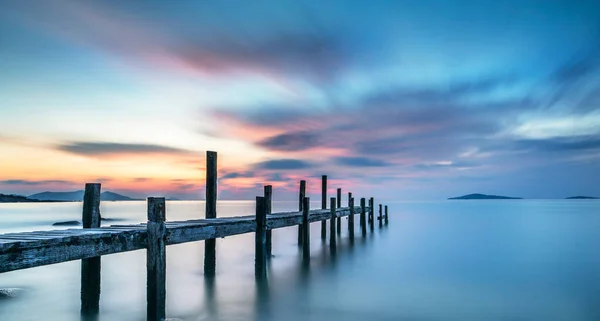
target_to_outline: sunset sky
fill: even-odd
[[[600,196],[600,4],[597,0],[439,1],[97,1],[3,1],[0,8],[0,193],[31,194],[47,190],[66,191],[82,189],[85,182],[102,182],[103,189],[138,197],[165,195],[190,199],[203,197],[205,151],[219,152],[220,198],[249,198],[262,193],[262,184],[273,183],[275,199],[293,199],[299,179],[307,179],[312,194],[318,191],[320,174],[329,174],[331,185],[359,195],[396,199],[436,199],[476,192],[532,198],[549,198],[582,195]]]

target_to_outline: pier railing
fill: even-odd
[[[256,207],[254,215],[221,218],[217,218],[216,206],[217,194],[217,153],[208,151],[207,155],[206,196],[206,218],[186,221],[166,221],[165,198],[147,198],[147,223],[100,227],[100,183],[87,183],[85,188],[82,217],[83,229],[56,230],[0,234],[0,273],[75,260],[82,260],[81,271],[81,315],[93,315],[99,312],[101,256],[111,254],[143,249],[147,249],[147,319],[152,321],[165,319],[166,283],[166,245],[205,240],[205,276],[214,276],[216,256],[215,239],[246,233],[255,232],[255,274],[257,278],[265,278],[267,271],[267,260],[271,255],[272,229],[298,226],[298,245],[302,247],[303,260],[310,260],[310,223],[321,222],[321,239],[326,240],[327,233],[326,222],[330,221],[329,243],[332,250],[336,248],[336,240],[341,234],[341,217],[348,217],[348,236],[352,242],[354,235],[354,216],[358,215],[363,238],[367,233],[367,227],[374,230],[374,199],[370,197],[368,207],[365,198],[360,198],[360,206],[356,206],[352,194],[348,192],[348,206],[341,207],[341,189],[337,189],[337,197],[330,198],[330,206],[327,210],[327,175],[322,175],[322,209],[310,210],[310,199],[306,196],[306,181],[300,181],[298,211],[271,213],[272,189],[270,185],[265,186],[263,196],[256,197]],[[380,203],[378,219],[380,225],[388,223],[388,207],[383,208]]]

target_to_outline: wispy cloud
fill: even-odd
[[[62,151],[84,156],[104,156],[127,155],[133,155],[137,154],[141,155],[154,154],[189,155],[191,155],[192,151],[167,146],[148,144],[124,143],[96,142],[68,142],[56,146],[56,149]]]
[[[273,160],[269,160],[254,164],[254,168],[262,170],[291,170],[306,169],[315,166],[311,163],[306,161],[295,159],[275,159]]]

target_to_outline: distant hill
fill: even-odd
[[[136,199],[109,191],[106,191],[101,193],[101,200],[104,201],[131,201],[136,200]]]
[[[571,196],[573,197],[568,197],[565,199],[600,199],[596,197],[584,196]]]
[[[83,189],[78,191],[70,192],[52,192],[48,191],[31,195],[27,198],[38,200],[43,200],[66,201],[82,201],[84,193]]]
[[[48,192],[50,191],[34,194],[29,196],[29,200],[30,199],[45,201],[83,201],[84,191],[79,189],[78,191],[68,192]],[[106,191],[101,193],[101,201],[130,201],[135,199],[122,195],[108,191]]]
[[[492,195],[480,194],[476,193],[474,194],[470,194],[457,197],[447,198],[450,200],[495,200],[514,199],[521,199],[523,198],[512,197],[502,196]]]
[[[0,193],[0,202],[5,203],[25,202],[35,202],[38,200],[32,200],[27,198],[27,197],[19,195],[14,195],[10,194],[10,195]]]

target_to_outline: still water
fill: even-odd
[[[203,278],[203,242],[197,242],[167,247],[167,317],[185,320],[345,320],[416,320],[544,320],[585,321],[600,320],[600,201],[535,200],[484,201],[390,202],[390,224],[380,229],[378,226],[362,240],[359,228],[355,242],[351,245],[347,237],[347,220],[343,219],[342,232],[334,258],[329,254],[329,245],[321,242],[319,222],[311,225],[311,260],[309,269],[302,268],[295,227],[273,230],[273,256],[270,260],[268,283],[256,284],[254,276],[254,234],[247,234],[217,240],[217,276],[213,281]],[[80,320],[80,261],[59,264],[0,274],[0,288],[23,288],[20,297],[0,300],[0,320]],[[99,320],[145,320],[145,250],[102,256],[102,288]],[[52,222],[79,219],[82,203],[51,203],[47,204],[0,204],[0,233],[52,229]],[[101,209],[103,216],[117,220],[107,224],[125,224],[145,221],[146,206],[144,202],[104,202]],[[167,220],[179,220],[203,217],[203,202],[167,202]],[[219,201],[218,216],[250,215],[254,210],[254,202]],[[273,211],[294,210],[297,205],[293,202],[274,202]]]

